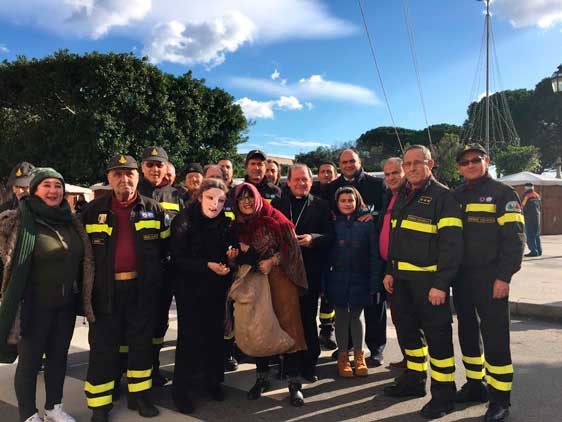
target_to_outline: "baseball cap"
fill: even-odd
[[[19,163],[14,167],[10,173],[8,180],[8,186],[29,187],[32,176],[32,173],[35,168],[33,164],[24,161]]]
[[[186,175],[190,173],[199,173],[202,175],[204,174],[203,169],[203,167],[198,163],[192,163],[188,165],[187,165],[184,171],[185,176]]]
[[[485,149],[481,144],[477,143],[470,143],[472,144],[467,144],[459,150],[456,156],[456,162],[460,161],[463,155],[468,152],[479,152],[485,155],[489,155]]]
[[[117,168],[137,169],[138,171],[138,166],[136,160],[132,156],[128,155],[118,154],[113,157],[110,161],[108,166],[107,171]]]
[[[257,150],[252,150],[247,153],[245,161],[245,164],[246,166],[249,160],[254,158],[258,158],[264,161],[268,160],[266,155],[263,151],[256,149]]]
[[[166,151],[162,148],[157,146],[151,146],[144,149],[142,156],[142,161],[158,161],[166,163],[168,162],[168,155]]]

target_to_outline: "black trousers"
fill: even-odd
[[[490,402],[509,405],[513,376],[513,369],[510,350],[510,319],[508,298],[500,299],[493,299],[493,286],[495,279],[495,273],[493,269],[473,271],[464,270],[453,286],[453,298],[458,318],[459,339],[463,356],[463,362],[466,372],[467,380],[483,380],[486,369]]]
[[[283,371],[289,380],[298,378],[300,370],[300,365],[301,357],[300,352],[296,352],[292,353],[287,353],[283,355],[283,359],[284,371]],[[255,357],[256,366],[256,370],[259,377],[269,372],[270,357]]]
[[[51,309],[41,307],[34,305],[32,309],[26,310],[29,314],[29,318],[25,324],[22,338],[18,344],[19,358],[14,380],[16,396],[18,401],[20,420],[24,421],[37,412],[36,403],[36,389],[37,375],[41,367],[43,354],[46,354],[46,364],[44,376],[45,380],[46,396],[45,408],[49,410],[53,409],[54,405],[62,402],[64,380],[66,372],[67,356],[75,324],[76,315],[74,305],[70,304],[65,306]]]
[[[126,339],[128,349],[127,366],[127,373],[128,389],[130,393],[144,393],[152,388],[152,344],[154,303],[150,302],[146,296],[140,301],[137,280],[115,281],[114,306],[114,312],[110,314],[97,313],[95,323],[91,324],[89,332],[90,356],[85,389],[88,407],[93,408],[112,408],[112,394],[115,384],[115,377],[119,372],[120,355],[119,351],[122,338]]]
[[[174,394],[181,394],[182,390],[196,387],[202,381],[208,388],[224,382],[224,322],[226,291],[215,291],[205,296],[195,296],[188,283],[178,279],[176,291],[176,301],[178,316],[178,338],[175,357],[175,363],[173,384]]]
[[[175,270],[171,264],[163,265],[161,284],[156,296],[155,309],[154,335],[152,339],[153,349],[153,366],[156,371],[160,365],[159,354],[163,344],[165,335],[169,326],[169,311],[174,294],[175,282]]]
[[[319,292],[307,291],[300,299],[300,303],[301,317],[307,349],[306,351],[301,351],[297,352],[300,356],[300,372],[304,375],[309,374],[313,374],[321,352],[318,336],[318,332],[316,320],[318,311]]]
[[[319,316],[320,324],[319,326],[320,330],[320,335],[328,337],[332,334],[334,330],[335,310],[333,305],[327,301],[325,297],[321,297],[320,312]]]
[[[452,317],[448,295],[444,304],[435,306],[429,302],[428,295],[431,288],[431,281],[412,281],[400,279],[394,281],[394,289],[392,301],[399,328],[398,333],[400,344],[404,346],[407,361],[408,375],[426,378],[428,351],[428,345],[429,349],[431,372],[431,392],[434,399],[443,402],[453,402],[456,389],[454,379],[455,364],[452,337]]]
[[[365,342],[372,355],[370,356],[382,355],[387,341],[386,327],[387,323],[386,301],[383,296],[379,302],[369,306],[364,306],[365,330]],[[375,301],[377,300],[377,296],[375,294]]]

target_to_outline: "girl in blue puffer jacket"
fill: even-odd
[[[359,192],[353,187],[340,187],[335,194],[335,199],[337,207],[335,223],[336,240],[329,254],[328,269],[324,274],[323,285],[323,291],[329,302],[335,306],[336,316],[335,329],[336,339],[340,352],[338,356],[338,372],[341,377],[352,377],[353,373],[347,352],[350,331],[354,348],[354,363],[356,376],[367,376],[368,372],[362,348],[364,328],[360,316],[365,306],[372,304],[373,296],[382,290],[381,276],[382,264],[378,250],[378,235],[374,221],[363,222],[358,220],[360,216],[365,214],[363,200]]]

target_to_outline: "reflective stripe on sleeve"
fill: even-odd
[[[514,223],[518,222],[524,224],[525,224],[524,217],[522,214],[518,213],[505,213],[504,215],[496,219],[498,223],[501,227],[507,223]]]
[[[409,230],[421,232],[433,234],[437,233],[437,226],[432,224],[424,223],[417,222],[408,220],[403,220],[401,223],[400,227]]]
[[[440,230],[446,227],[457,227],[462,228],[463,226],[462,220],[460,218],[450,217],[444,217],[446,218],[441,218],[438,222],[437,226],[438,230]]]
[[[155,229],[159,230],[161,226],[161,222],[157,220],[142,220],[135,223],[135,228],[138,232],[139,231],[143,229]]]
[[[180,211],[180,207],[179,204],[167,202],[160,202],[160,204],[165,210]]]
[[[437,270],[437,265],[435,265],[424,267],[420,267],[407,262],[403,262],[399,261],[398,264],[398,270],[407,271],[428,272],[436,272]]]
[[[160,234],[160,238],[163,239],[169,238],[171,235],[171,230],[172,229],[168,228],[167,229],[161,232]]]
[[[85,227],[86,231],[88,234],[95,233],[105,233],[111,236],[113,228],[106,224],[86,224]]]

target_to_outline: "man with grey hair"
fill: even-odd
[[[388,260],[388,253],[391,224],[391,213],[400,189],[406,181],[404,170],[402,166],[403,160],[398,157],[391,157],[384,162],[383,169],[387,190],[383,197],[383,205],[381,213],[378,220],[377,225],[379,232],[379,253],[386,267]],[[392,321],[398,331],[397,319],[392,307],[392,295],[388,293],[387,302],[390,308]],[[406,361],[405,356],[401,361],[389,363],[389,367],[397,369],[406,369]],[[404,355],[404,348],[400,345],[401,350]]]
[[[301,247],[308,282],[309,290],[300,298],[301,316],[308,350],[299,353],[301,375],[310,382],[317,381],[316,366],[320,352],[320,348],[316,321],[318,310],[318,304],[321,287],[321,276],[326,254],[333,240],[332,220],[329,202],[309,194],[312,184],[312,173],[309,167],[303,164],[295,164],[289,169],[287,184],[290,191],[285,195],[272,201],[272,206],[281,211],[295,226],[298,242]]]
[[[421,145],[413,145],[405,152],[403,166],[407,181],[400,189],[390,216],[391,224],[386,273],[383,283],[388,293],[392,294],[392,304],[398,324],[398,336],[406,354],[407,369],[392,385],[385,388],[384,393],[392,397],[425,396],[428,361],[430,355],[432,399],[421,409],[421,415],[428,418],[439,418],[454,410],[455,389],[455,367],[452,334],[452,317],[449,302],[449,289],[459,269],[463,255],[462,218],[461,208],[448,188],[436,181],[432,174],[434,162],[428,149]]]
[[[227,176],[225,172],[222,167],[216,164],[207,164],[204,168],[203,173],[203,177],[206,178],[216,178],[221,180],[225,182],[226,184],[227,180]]]

